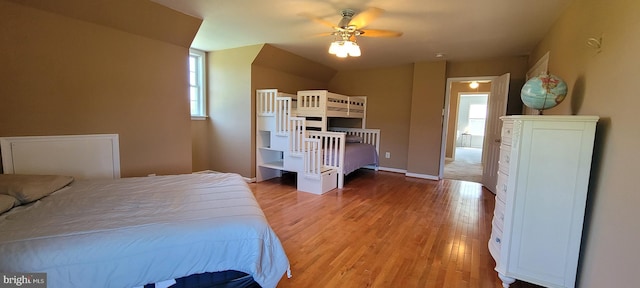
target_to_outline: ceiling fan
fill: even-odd
[[[385,11],[379,8],[371,7],[359,13],[352,9],[344,9],[339,12],[342,17],[339,23],[335,25],[323,19],[307,14],[303,15],[318,23],[331,27],[335,31],[320,34],[319,36],[333,36],[337,38],[332,42],[328,52],[339,57],[355,56],[354,57],[360,56],[360,50],[357,44],[357,36],[370,37],[400,37],[402,32],[386,30],[370,29],[362,29],[379,16]]]

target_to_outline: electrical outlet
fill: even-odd
[[[386,159],[390,158],[390,152],[386,152],[385,154],[385,158],[388,158]]]

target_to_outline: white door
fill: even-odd
[[[491,93],[488,100],[488,109],[486,123],[483,156],[483,170],[482,185],[495,194],[495,189],[497,182],[498,161],[500,152],[501,135],[502,121],[498,118],[506,115],[506,111],[509,87],[510,73],[506,73],[492,81],[491,86]]]

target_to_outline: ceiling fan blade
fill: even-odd
[[[360,35],[358,36],[369,37],[399,37],[403,35],[403,33],[402,32],[386,30],[368,29],[364,29],[366,30],[360,30]]]
[[[331,36],[335,34],[334,32],[327,32],[323,33],[320,33],[311,35],[310,37],[322,37]]]
[[[350,22],[349,21],[349,26],[356,26],[358,29],[363,28],[366,26],[375,19],[381,15],[384,11],[383,9],[372,7],[371,7],[354,16]]]
[[[302,12],[297,15],[305,17],[315,22],[332,28],[335,29],[337,28],[336,25],[326,20],[320,18],[316,16],[309,14],[311,13]]]

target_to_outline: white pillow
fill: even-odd
[[[30,175],[8,174],[0,174],[0,194],[12,196],[19,200],[21,204],[24,204],[35,201],[60,189],[67,185],[73,181],[73,177],[69,176],[49,175]]]
[[[20,202],[14,197],[8,195],[0,194],[0,214],[4,213],[4,212],[8,211],[14,207],[20,205]]]
[[[345,140],[346,143],[360,143],[364,140],[363,139],[361,136],[351,135],[346,135]]]

